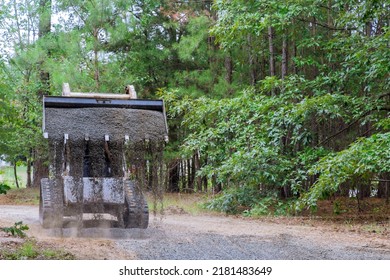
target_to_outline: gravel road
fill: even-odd
[[[100,228],[85,228],[80,231],[70,228],[66,228],[62,230],[45,230],[40,227],[38,219],[38,208],[34,206],[22,206],[0,205],[0,226],[22,220],[26,224],[30,226],[29,235],[41,241],[57,245],[73,253],[80,259],[130,259],[153,260],[255,260],[312,260],[341,259],[356,260],[361,259],[390,260],[390,240],[374,235],[366,235],[348,231],[337,232],[333,227],[307,223],[291,222],[287,219],[277,222],[270,220],[252,220],[234,217],[207,215],[196,215],[167,213],[163,218],[151,218],[149,228],[145,230],[138,229]]]

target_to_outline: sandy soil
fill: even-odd
[[[31,227],[27,234],[39,241],[65,250],[75,255],[77,259],[229,259],[379,259],[390,259],[390,242],[388,235],[356,230],[353,226],[329,224],[310,219],[290,218],[267,218],[255,220],[245,218],[216,215],[190,215],[176,209],[168,209],[163,217],[151,217],[149,228],[145,230],[137,229],[127,229],[100,227],[86,227],[80,230],[68,227],[61,230],[50,230],[42,229],[38,220],[38,207],[22,205],[0,205],[0,226],[9,226],[18,221],[22,221]],[[9,241],[8,237],[0,237],[0,244]]]

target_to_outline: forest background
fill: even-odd
[[[352,197],[358,201],[368,197],[376,197],[388,202],[390,189],[390,3],[386,0],[186,0],[84,0],[2,0],[0,4],[0,155],[15,166],[26,165],[26,187],[39,187],[39,181],[47,172],[41,127],[42,115],[42,99],[44,95],[59,95],[65,82],[70,83],[72,91],[89,92],[123,92],[125,85],[133,84],[140,98],[160,98],[165,100],[171,138],[164,155],[164,177],[160,183],[169,192],[198,192],[219,193],[206,207],[229,213],[243,212],[251,216],[267,214],[288,214],[309,207],[315,208],[319,199],[343,197]],[[0,187],[5,189],[6,183],[0,181]]]

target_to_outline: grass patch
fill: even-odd
[[[0,167],[0,182],[2,182],[8,185],[12,188],[16,188],[16,185],[14,175],[13,166],[2,166],[4,167]],[[27,184],[27,167],[25,166],[17,166],[17,175],[19,183],[19,186],[24,188]]]
[[[7,190],[7,194],[0,194],[0,204],[7,205],[39,205],[39,192],[40,192],[38,188],[22,188],[18,189],[12,189],[8,191]]]
[[[366,225],[361,226],[363,231],[371,233],[384,234],[388,232],[390,228],[389,229],[390,224],[382,223],[370,223]]]
[[[0,259],[5,260],[74,260],[75,256],[72,254],[64,251],[60,249],[54,248],[44,243],[40,243],[33,239],[29,239],[24,242],[15,246],[13,243],[11,246],[7,246],[7,244],[2,245],[6,248],[0,250]]]
[[[204,209],[201,206],[205,199],[205,194],[194,194],[172,193],[165,193],[163,199],[162,203],[164,210],[173,208],[180,209],[187,213],[194,215],[202,213],[209,212]],[[152,194],[148,193],[147,195],[148,205],[152,213],[153,205],[153,199]],[[157,206],[157,211],[158,213],[161,206],[160,201]]]

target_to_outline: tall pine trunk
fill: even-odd
[[[27,177],[26,187],[29,188],[33,187],[32,186],[32,181],[31,174],[32,176],[31,160],[32,159],[28,158],[26,163],[27,165],[26,173]]]
[[[14,176],[15,183],[17,188],[20,188],[19,183],[18,177],[17,174],[17,162],[15,161],[13,166]]]
[[[39,40],[50,34],[51,30],[51,12],[52,0],[39,0],[39,28],[38,32]],[[37,146],[34,150],[33,155],[34,155],[33,162],[33,178],[32,187],[40,187],[40,179],[48,175],[48,168],[45,163],[45,160],[43,156],[44,152],[41,147]],[[37,93],[39,98],[43,98],[44,95],[48,95],[50,92],[50,73],[44,69],[43,64],[44,61],[42,61],[39,66],[40,68],[39,73],[39,77],[41,85]],[[47,54],[50,55],[50,51],[49,50]]]
[[[233,61],[231,56],[230,53],[228,53],[225,58],[225,72],[226,70],[225,78],[226,82],[230,85],[232,84],[233,76]]]
[[[283,80],[287,75],[288,73],[288,41],[287,32],[285,31],[283,35],[282,46],[282,69],[281,76]]]
[[[269,61],[270,67],[269,65],[270,72],[270,76],[275,76],[275,61],[274,44],[273,40],[274,36],[274,31],[272,26],[269,26],[268,29],[268,33],[269,51]]]
[[[268,33],[269,51],[269,65],[270,75],[271,77],[275,76],[276,72],[275,67],[275,61],[274,42],[273,40],[274,36],[274,31],[272,26],[269,26],[268,29]],[[271,95],[273,96],[275,95],[275,91],[274,87],[271,91]]]

